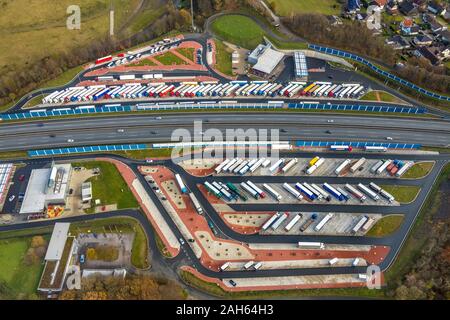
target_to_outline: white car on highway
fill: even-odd
[[[68,143],[73,143],[74,141],[74,139],[70,139],[72,138],[68,139],[67,140]]]

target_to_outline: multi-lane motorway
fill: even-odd
[[[6,123],[0,126],[0,150],[33,149],[46,148],[59,146],[92,145],[115,143],[170,141],[174,128],[186,128],[191,132],[192,138],[196,133],[198,139],[203,137],[199,131],[205,132],[208,128],[216,128],[225,133],[226,129],[279,129],[280,140],[313,140],[374,141],[385,142],[388,136],[393,138],[392,142],[407,143],[416,143],[435,146],[447,146],[450,142],[450,123],[444,120],[398,118],[336,115],[327,115],[288,113],[282,113],[239,113],[239,117],[229,113],[194,114],[190,113],[165,114],[160,119],[155,115],[121,116],[119,122],[115,116],[28,122]],[[194,133],[194,121],[201,121],[203,126]],[[69,143],[69,138],[75,142]]]

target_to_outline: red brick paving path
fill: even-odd
[[[114,164],[122,176],[134,195],[138,202],[141,208],[145,213],[147,217],[163,242],[167,250],[173,258],[179,254],[179,249],[171,247],[160,228],[154,220],[147,208],[144,206],[138,192],[134,188],[132,185],[133,182],[136,177],[132,169],[122,162],[118,160],[107,158],[97,158],[94,160],[101,161],[106,161]]]
[[[170,202],[194,237],[196,231],[203,231],[208,232],[213,240],[243,245],[250,252],[254,255],[257,260],[271,261],[282,260],[320,259],[330,259],[335,257],[342,258],[351,258],[358,257],[363,258],[369,263],[378,263],[383,260],[389,251],[389,248],[373,246],[369,251],[328,250],[301,250],[297,249],[287,250],[262,250],[250,249],[248,245],[234,240],[229,240],[217,238],[211,231],[204,216],[197,214],[190,200],[188,195],[181,195],[186,205],[186,209],[178,209],[162,187],[161,190]],[[173,173],[167,168],[161,166],[157,166],[158,172],[151,175],[157,184],[161,186],[162,182],[171,180],[175,181]],[[217,271],[224,262],[224,260],[215,260],[214,257],[209,257],[205,250],[201,259],[201,263],[212,270]],[[211,203],[223,203],[223,201],[208,193],[203,185],[198,185],[200,190]],[[230,259],[229,261],[244,261],[241,259],[234,260]],[[201,246],[200,242],[197,243]]]
[[[359,287],[365,287],[365,282],[349,283],[329,283],[313,284],[291,285],[256,286],[242,287],[229,287],[225,285],[222,281],[216,278],[212,278],[204,275],[199,272],[195,269],[189,266],[182,266],[180,270],[186,271],[190,273],[200,279],[207,282],[214,283],[218,285],[224,290],[230,292],[257,291],[281,290],[288,289],[311,289],[318,288],[316,289],[331,288],[336,288]],[[382,285],[384,282],[384,276],[382,273],[381,278],[382,278],[381,283]]]

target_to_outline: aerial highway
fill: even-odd
[[[117,143],[171,141],[173,128],[188,128],[192,133],[194,121],[202,121],[202,131],[215,127],[225,132],[226,129],[280,129],[280,140],[324,140],[333,141],[337,140],[346,141],[352,140],[365,141],[386,141],[386,136],[393,137],[393,142],[408,143],[416,143],[435,146],[448,146],[450,139],[450,127],[447,121],[424,119],[410,119],[362,116],[354,117],[343,115],[331,115],[327,117],[311,114],[283,113],[273,114],[268,113],[260,114],[242,113],[237,119],[234,115],[223,113],[197,114],[187,113],[165,115],[160,119],[156,115],[120,116],[120,121],[114,116],[110,116],[90,118],[70,118],[62,120],[5,123],[0,126],[0,150],[29,149],[45,148],[61,146],[108,144]],[[70,138],[74,142],[68,142]]]

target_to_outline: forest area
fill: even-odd
[[[61,293],[59,300],[163,300],[183,300],[187,298],[187,293],[176,283],[170,280],[155,277],[147,275],[129,275],[124,278],[95,276],[82,279],[82,290],[67,290]]]

